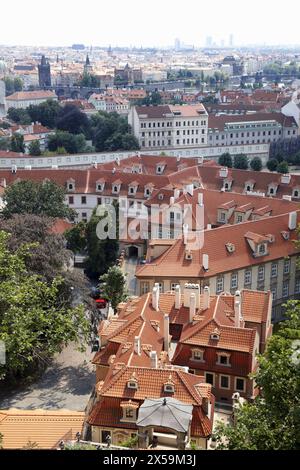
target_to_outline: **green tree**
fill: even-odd
[[[78,107],[71,104],[66,104],[59,112],[57,122],[57,129],[69,132],[73,134],[84,134],[88,135],[90,124],[87,115],[81,111]]]
[[[0,231],[0,340],[4,342],[6,350],[6,363],[0,366],[0,376],[9,381],[17,381],[45,367],[54,354],[62,350],[62,348],[70,342],[79,342],[87,339],[89,328],[82,305],[75,308],[67,308],[64,303],[58,300],[59,287],[62,281],[57,277],[50,285],[40,280],[38,276],[29,274],[26,268],[26,259],[29,255],[30,246],[22,245],[16,252],[11,253],[7,246],[9,235]]]
[[[15,77],[14,80],[14,90],[15,92],[22,91],[23,89],[23,82],[21,78],[17,77]]]
[[[67,207],[65,203],[65,190],[52,181],[38,182],[27,180],[22,180],[11,185],[6,188],[3,198],[5,206],[2,213],[5,218],[9,218],[14,214],[26,214],[44,215],[56,218],[66,218],[73,219],[75,215],[74,211]]]
[[[90,305],[90,300],[88,288],[84,275],[77,270],[65,269],[69,265],[72,254],[66,247],[66,240],[64,234],[58,234],[53,231],[55,224],[55,219],[43,216],[39,216],[31,214],[17,214],[7,219],[0,219],[0,230],[6,232],[10,235],[7,244],[9,250],[13,253],[19,249],[23,244],[31,244],[30,256],[26,258],[26,268],[29,273],[37,275],[44,281],[51,283],[58,275],[63,279],[59,289],[59,297],[69,305],[71,305],[73,297],[73,290],[81,292],[82,301],[86,304]]]
[[[9,150],[10,146],[9,139],[7,138],[0,138],[0,150]]]
[[[277,159],[273,158],[273,159],[268,160],[267,165],[268,170],[271,171],[276,171],[278,166],[278,162]]]
[[[86,147],[86,141],[84,135],[82,134],[75,135],[65,131],[57,131],[56,133],[48,137],[48,149],[53,152],[57,152],[59,148],[64,148],[67,153],[74,154],[85,151]]]
[[[86,240],[86,236],[87,226],[86,222],[82,221],[81,221],[65,233],[65,237],[67,241],[68,250],[69,249],[73,251],[71,252],[77,253],[81,253],[85,251],[87,243]]]
[[[101,290],[104,296],[104,297],[108,299],[115,313],[119,303],[126,300],[128,295],[126,288],[126,278],[123,272],[118,266],[113,266],[109,268],[108,272],[100,277],[101,286]]]
[[[219,157],[218,162],[221,165],[230,168],[232,168],[233,164],[232,158],[230,154],[231,153],[224,153]]]
[[[256,384],[260,391],[260,395],[253,403],[249,403],[241,407],[237,413],[235,425],[219,425],[217,432],[217,448],[233,450],[285,450],[300,449],[300,355],[299,351],[300,329],[300,301],[291,301],[287,303],[286,315],[288,320],[281,323],[278,332],[269,339],[266,351],[259,359],[259,368],[254,377]]]
[[[122,138],[122,149],[125,150],[139,150],[140,148],[139,143],[135,136],[131,134],[127,133],[128,134],[124,134]]]
[[[11,138],[10,149],[12,152],[23,153],[25,152],[24,138],[23,135],[18,134],[14,134]]]
[[[31,124],[31,118],[27,111],[23,109],[19,109],[11,107],[11,108],[8,109],[7,116],[10,120],[18,124],[24,125],[28,125]]]
[[[255,171],[261,171],[263,166],[262,163],[262,161],[260,157],[255,157],[251,160],[250,165],[251,169]]]
[[[277,172],[282,174],[286,174],[289,173],[289,167],[287,162],[285,161],[283,161],[279,163],[277,167]]]
[[[40,144],[38,140],[35,140],[31,142],[29,146],[29,154],[33,156],[39,156],[41,155],[41,151]]]
[[[233,164],[234,168],[239,169],[247,170],[249,166],[249,163],[248,158],[246,155],[242,154],[238,154],[234,156],[234,160]]]
[[[116,239],[107,238],[103,240],[98,238],[97,231],[97,226],[100,221],[105,218],[108,222],[110,218],[107,211],[104,212],[103,216],[98,216],[95,209],[87,225],[86,232],[86,240],[88,257],[86,263],[86,272],[91,277],[98,278],[107,271],[107,269],[115,263],[119,251],[118,234],[118,230],[116,234]],[[118,219],[116,222],[118,227]]]
[[[56,127],[59,114],[61,109],[61,105],[56,101],[50,99],[38,105],[30,105],[26,110],[30,117],[31,122],[40,122],[44,126],[54,129]]]

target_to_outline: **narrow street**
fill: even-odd
[[[77,352],[75,344],[71,344],[60,353],[56,355],[52,363],[37,382],[27,387],[12,392],[8,391],[0,391],[0,409],[16,408],[29,410],[42,408],[47,410],[56,409],[65,409],[77,411],[84,411],[87,404],[95,382],[95,375],[92,364],[90,362],[92,356],[90,346],[86,346],[86,352]]]
[[[126,258],[124,262],[124,273],[127,274],[127,288],[130,296],[138,295],[137,294],[137,283],[135,275],[135,272],[138,261],[138,258]]]

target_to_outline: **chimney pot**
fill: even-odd
[[[189,322],[192,323],[193,321],[193,319],[196,313],[196,297],[195,293],[191,293],[190,296],[189,316]]]
[[[159,285],[156,283],[153,288],[152,293],[152,304],[153,308],[157,311],[159,310],[159,293],[160,295],[159,289]]]
[[[177,285],[175,288],[175,309],[180,309],[181,305],[181,290],[180,285]]]
[[[137,336],[134,339],[134,352],[139,355],[141,355],[141,338]]]
[[[203,309],[206,310],[210,307],[210,290],[208,286],[207,285],[204,289],[203,300]]]
[[[164,316],[164,350],[167,352],[169,352],[169,317],[166,313]]]
[[[242,321],[243,321],[242,317],[241,306],[241,295],[240,291],[236,291],[234,298],[234,306],[235,322],[235,326],[236,328],[240,328],[242,325]]]
[[[158,367],[158,363],[157,352],[155,351],[151,351],[150,354],[151,364],[151,368],[157,369]]]

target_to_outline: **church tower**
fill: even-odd
[[[93,67],[92,66],[90,62],[90,60],[88,54],[87,54],[85,63],[84,68],[84,73],[91,73]]]
[[[51,70],[49,62],[46,59],[44,55],[42,55],[41,62],[38,66],[39,82],[39,86],[42,87],[50,87],[51,85]]]

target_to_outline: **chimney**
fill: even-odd
[[[188,224],[183,224],[183,235],[184,245],[187,245],[188,241],[188,234],[189,228]]]
[[[195,316],[196,312],[196,297],[195,293],[191,293],[190,296],[189,314],[189,323],[192,323],[193,321],[193,317]]]
[[[198,196],[198,204],[201,206],[203,206],[203,193],[200,193],[199,191]]]
[[[160,295],[159,289],[159,285],[156,283],[153,288],[152,293],[152,304],[153,308],[157,311],[159,311],[159,293]]]
[[[141,338],[137,336],[134,339],[134,350],[135,354],[139,355],[140,357],[141,353]]]
[[[235,295],[234,296],[234,306],[235,322],[235,326],[236,328],[240,328],[242,326],[241,324],[242,320],[241,305],[241,295],[240,291],[236,291]]]
[[[181,290],[180,285],[176,285],[175,290],[175,309],[179,310],[181,306]]]
[[[1,187],[6,188],[7,184],[6,182],[6,178],[1,178],[0,182],[0,186],[3,186]]]
[[[171,197],[170,198],[170,206],[174,205],[175,200],[173,196]]]
[[[207,254],[203,254],[202,259],[202,265],[204,270],[207,271],[209,270],[209,256]]]
[[[219,174],[220,178],[227,178],[228,174],[228,168],[226,167],[222,167],[221,169],[220,167]]]
[[[289,219],[288,226],[289,230],[295,230],[297,226],[297,212],[294,211],[294,212],[289,213]]]
[[[207,310],[210,306],[210,290],[208,286],[206,286],[205,288],[204,286],[203,301],[203,310]]]
[[[167,352],[169,352],[169,317],[166,313],[164,316],[164,350]]]
[[[184,307],[190,308],[190,302],[191,294],[195,294],[196,302],[196,306],[195,304],[196,309],[200,308],[200,286],[197,284],[192,284],[186,283],[184,287],[184,296],[183,294],[184,300]]]
[[[151,368],[156,369],[158,368],[158,362],[157,353],[156,351],[152,351],[150,352]]]
[[[180,194],[180,190],[179,189],[175,189],[174,192],[174,198],[175,200],[179,198]]]

